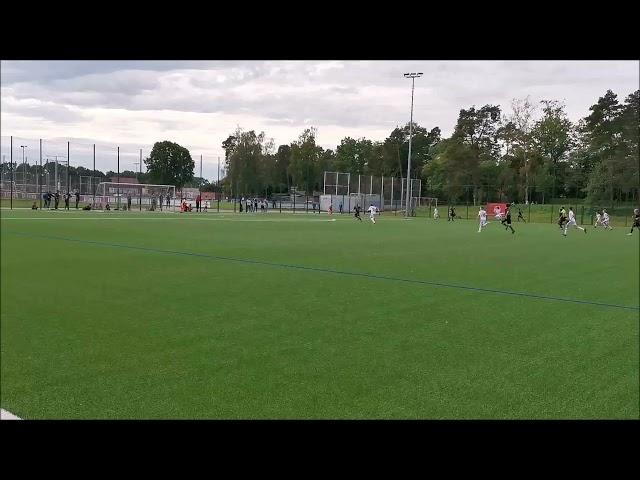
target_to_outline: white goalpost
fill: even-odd
[[[411,216],[415,216],[418,209],[428,214],[429,218],[432,214],[433,209],[438,207],[438,198],[434,197],[411,197],[411,203],[410,208]]]
[[[124,210],[133,209],[152,211],[175,210],[177,203],[181,200],[176,198],[176,187],[173,185],[164,185],[129,183],[107,182],[100,182],[96,187],[95,195],[93,201],[93,209],[104,210]]]

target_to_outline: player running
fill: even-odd
[[[375,215],[376,215],[378,211],[377,207],[372,204],[369,206],[368,211],[370,215],[370,219],[374,224],[376,223],[375,219]]]
[[[362,222],[362,218],[360,216],[360,210],[361,210],[359,205],[356,205],[354,208],[354,218],[355,218]]]
[[[481,205],[479,212],[478,211],[479,222],[479,226],[478,233],[481,233],[482,229],[488,225],[487,218],[487,213],[485,209]]]
[[[502,214],[500,206],[496,205],[494,208],[494,218],[497,220],[502,220],[503,218],[503,214]]]
[[[632,235],[633,233],[634,228],[636,228],[640,229],[640,209],[636,208],[635,210],[634,208],[634,220],[632,225],[631,230],[627,235]]]
[[[456,207],[450,207],[448,214],[448,221],[454,221],[455,217],[456,217],[455,208]]]
[[[523,216],[520,208],[518,208],[518,215],[517,220],[519,223],[521,219],[525,224],[526,222],[526,221]]]
[[[567,232],[568,226],[572,226],[581,230],[586,234],[586,228],[581,227],[577,225],[572,207],[569,207],[569,211],[568,218],[567,222],[565,224],[563,234],[566,238]]]
[[[602,226],[602,217],[599,211],[596,211],[596,219],[594,224],[594,228],[597,228],[598,225]]]
[[[601,222],[604,227],[610,229],[608,230],[612,230],[612,228],[609,223],[610,221],[609,215],[608,214],[605,209],[603,209],[602,218]]]
[[[510,229],[511,229],[513,235],[515,231],[512,226],[511,211],[510,207],[508,205],[505,213],[505,217],[501,222],[502,225],[505,226],[505,230]]]
[[[567,221],[566,211],[564,207],[565,206],[562,206],[559,211],[559,218],[557,223],[558,223],[560,229],[562,230],[564,226]]]

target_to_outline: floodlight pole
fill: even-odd
[[[117,191],[117,210],[120,210],[120,191],[119,187],[120,179],[120,158],[119,145],[117,148],[117,182],[118,186]]]
[[[22,145],[20,146],[22,149],[22,156],[23,176],[23,186],[25,190],[25,193],[26,195],[26,191],[25,168],[25,148],[27,148],[27,146]],[[25,198],[26,198],[26,196],[25,194]]]
[[[39,163],[38,176],[36,177],[38,181],[38,186],[39,206],[40,210],[42,210],[42,179],[43,181],[42,174],[42,139],[40,139],[39,142]]]
[[[411,177],[410,171],[411,167],[412,134],[413,114],[414,93],[415,79],[421,77],[424,73],[405,73],[403,77],[412,79],[411,103],[410,126],[410,131],[409,144],[407,166],[407,180],[406,203],[406,217],[409,217],[409,213]]]
[[[139,173],[141,177],[142,154],[142,149],[141,147],[139,154],[140,152],[139,163]],[[142,186],[140,189],[139,209],[140,213],[141,212],[142,196]],[[141,182],[140,179],[137,181]]]
[[[69,161],[70,151],[70,143],[68,140],[67,160],[67,197],[68,197],[70,185],[69,186],[70,178],[70,169],[69,171],[70,165]],[[67,199],[68,202],[68,198]]]
[[[96,150],[96,146],[97,145],[93,144],[93,165],[92,186],[92,190],[93,198],[91,208],[94,209],[95,207],[95,196],[96,186],[94,180],[93,182],[93,178],[95,178],[96,173],[95,162],[96,154],[95,156]]]
[[[14,176],[13,169],[13,136],[11,136],[10,139],[10,208],[12,211],[13,197],[13,174]]]

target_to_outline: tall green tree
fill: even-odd
[[[238,127],[234,133],[228,137],[222,144],[225,154],[225,160],[227,177],[234,195],[253,195],[264,194],[271,184],[270,180],[272,163],[267,160],[273,147],[273,141],[265,138],[264,131],[258,134],[254,131],[245,131]]]
[[[373,142],[364,138],[356,139],[349,137],[345,137],[337,147],[335,157],[335,167],[338,172],[346,172],[354,174],[363,174],[368,170],[369,162],[375,162],[372,157],[374,153],[373,148]]]
[[[436,163],[432,169],[427,168],[425,172],[428,176],[431,172],[439,171],[446,179],[443,187],[446,194],[453,199],[458,199],[465,196],[476,204],[482,195],[481,186],[483,182],[483,173],[492,163],[496,163],[499,155],[499,147],[497,135],[500,124],[500,106],[486,105],[478,109],[474,107],[460,110],[458,120],[452,137],[442,142],[434,151],[434,159]]]
[[[533,147],[541,157],[543,165],[540,175],[537,179],[538,186],[544,185],[544,189],[549,188],[552,199],[556,196],[557,187],[563,188],[564,171],[563,164],[568,161],[569,155],[575,145],[574,126],[567,116],[565,110],[565,106],[556,100],[541,100],[543,115],[535,124],[532,131],[532,139]]]
[[[296,142],[291,143],[291,159],[288,171],[292,178],[294,184],[299,190],[303,190],[310,194],[315,190],[319,190],[322,186],[321,161],[323,149],[316,144],[317,129],[313,127],[305,129]]]
[[[279,192],[288,192],[291,184],[291,177],[289,173],[289,167],[291,159],[291,149],[290,145],[280,145],[275,155],[274,176],[274,183]]]
[[[619,102],[615,93],[609,90],[590,109],[591,113],[585,118],[580,131],[582,144],[579,152],[580,156],[574,157],[583,160],[582,170],[588,177],[588,184],[584,187],[591,201],[598,201],[606,199],[613,204],[616,189],[615,184],[620,182],[622,173],[624,169],[625,148],[622,139],[622,127],[621,114],[624,108]]]
[[[147,168],[147,172],[154,183],[175,185],[179,189],[188,182],[193,180],[195,164],[188,150],[174,142],[165,141],[155,143],[148,158],[143,161]]]

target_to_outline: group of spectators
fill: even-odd
[[[51,204],[53,200],[54,205],[53,209],[57,210],[59,206],[60,197],[62,196],[64,200],[66,210],[70,209],[69,203],[72,196],[75,197],[75,209],[79,209],[78,208],[80,197],[79,191],[76,190],[73,194],[69,192],[67,192],[61,195],[59,189],[52,193],[50,190],[42,194],[42,198],[44,202],[43,208],[51,209],[52,208]],[[34,201],[31,208],[35,210],[39,209],[35,201]]]
[[[244,211],[247,213],[256,212],[260,209],[260,211],[264,213],[268,210],[269,206],[267,199],[250,198],[246,198],[242,197],[239,208],[241,213]]]

